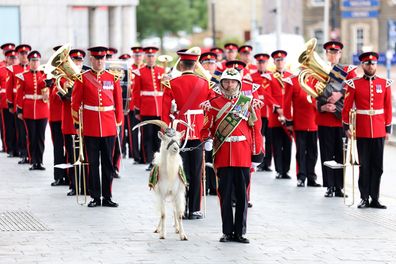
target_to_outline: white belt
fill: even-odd
[[[6,93],[6,89],[2,89],[4,88],[0,89],[0,93]]]
[[[203,114],[203,110],[201,109],[195,109],[191,110],[187,110],[184,114],[185,115],[194,115]]]
[[[114,110],[114,106],[96,106],[84,105],[84,109],[90,110],[92,111],[103,112],[110,111]]]
[[[24,97],[25,99],[38,100],[42,100],[43,98],[43,96],[42,95],[32,94],[25,94]]]
[[[227,137],[224,141],[225,142],[236,142],[245,141],[246,139],[246,137],[244,136],[231,136]]]
[[[264,100],[264,95],[258,95],[258,99],[263,100]]]
[[[162,96],[163,94],[163,92],[161,91],[141,91],[140,94],[142,96]]]
[[[384,113],[384,109],[377,109],[365,110],[361,110],[357,109],[356,112],[357,114],[366,115],[371,115],[369,116],[382,114]]]
[[[13,93],[17,93],[17,89],[15,88],[13,88]]]

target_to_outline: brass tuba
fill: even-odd
[[[317,42],[316,38],[313,38],[305,44],[305,51],[300,55],[298,60],[301,65],[302,69],[298,76],[298,80],[301,86],[305,91],[309,95],[315,98],[323,94],[325,88],[330,79],[329,75],[332,69],[332,66],[323,61],[320,57],[315,51],[316,46]],[[307,83],[313,79],[317,80],[317,82],[314,89],[310,86]]]
[[[56,86],[60,94],[65,95],[68,93],[69,88],[73,87],[74,81],[81,78],[80,69],[75,64],[70,57],[69,54],[71,48],[69,44],[65,44],[56,51],[50,58],[44,68],[44,72],[48,75],[53,75],[56,81]],[[61,86],[60,81],[62,77],[68,80],[68,84],[66,89]]]

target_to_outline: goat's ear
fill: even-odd
[[[184,131],[180,132],[180,138],[183,138],[185,134],[186,130],[182,130]]]
[[[164,140],[164,134],[160,131],[158,131],[158,138],[162,140]]]

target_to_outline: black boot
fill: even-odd
[[[324,196],[325,197],[333,197],[334,195],[333,191],[333,187],[328,187],[326,192]]]

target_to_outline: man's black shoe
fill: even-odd
[[[38,170],[45,170],[45,166],[44,168],[41,164],[36,164],[37,167],[35,168]]]
[[[282,177],[280,178],[285,179],[291,179],[291,177],[292,176],[288,175],[288,173],[286,173],[282,174]]]
[[[254,205],[250,202],[248,202],[248,208],[252,208],[253,206]]]
[[[272,169],[266,166],[265,167],[264,165],[263,170],[267,172],[271,172],[272,170]]]
[[[189,215],[188,219],[193,220],[202,219],[203,217],[202,213],[200,211],[196,211]]]
[[[63,181],[60,179],[59,179],[55,180],[55,181],[51,183],[51,186],[58,186],[63,185]]]
[[[152,171],[150,170],[154,167],[153,166],[151,163],[146,169],[146,171]]]
[[[242,236],[236,235],[235,235],[233,239],[235,242],[244,243],[248,244],[249,243],[250,243],[249,239],[246,238]]]
[[[315,181],[308,181],[307,184],[308,187],[321,187],[321,185]]]
[[[70,190],[67,194],[67,196],[75,196],[76,195],[76,191],[72,189],[73,190]]]
[[[337,197],[344,197],[344,193],[342,189],[338,187],[335,188],[334,196]],[[349,196],[345,195],[346,198]]]
[[[281,173],[277,173],[276,177],[274,178],[279,179],[283,178],[282,177],[282,174]]]
[[[356,207],[360,209],[366,208],[369,208],[370,207],[369,200],[367,199],[362,199],[358,206]]]
[[[386,209],[388,208],[384,205],[380,204],[378,200],[372,200],[369,206],[372,208],[381,209]]]
[[[116,168],[113,173],[113,177],[116,178],[120,178],[120,175],[118,170]]]
[[[69,183],[67,179],[62,179],[61,181],[61,185],[65,186],[69,186]]]
[[[29,164],[29,159],[27,157],[23,157],[22,160],[18,161],[18,164]]]
[[[334,196],[333,189],[332,187],[328,187],[326,192],[324,196],[325,197],[329,197],[327,198],[332,197]]]
[[[102,206],[107,207],[118,207],[118,204],[114,202],[110,199],[103,199],[102,204]]]
[[[233,241],[233,237],[232,235],[222,234],[224,235],[220,238],[219,242],[231,242]]]
[[[305,182],[304,181],[299,179],[297,182],[297,187],[305,187]]]
[[[33,164],[29,169],[30,170],[37,170],[37,164]]]
[[[90,208],[94,207],[101,206],[101,200],[99,199],[93,199],[88,205],[88,207],[92,207]]]

